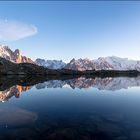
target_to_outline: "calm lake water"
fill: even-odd
[[[64,81],[58,80],[52,80],[37,84],[33,86],[27,87],[29,86],[24,87],[17,85],[0,92],[0,140],[28,140],[32,139],[36,140],[40,139],[47,140],[140,140],[140,77],[131,78],[125,77],[119,77],[117,78],[106,78],[102,79],[100,78],[90,79],[80,78],[69,80]]]

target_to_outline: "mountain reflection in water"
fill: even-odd
[[[53,88],[62,88],[66,86],[73,89],[77,88],[80,89],[96,88],[99,90],[107,90],[114,91],[122,89],[127,89],[132,87],[136,87],[140,86],[140,76],[136,77],[119,77],[97,78],[88,78],[82,77],[73,79],[63,80],[49,80],[42,83],[40,83],[30,86],[15,85],[5,90],[1,91],[0,92],[0,100],[1,102],[9,100],[10,98],[14,96],[17,98],[19,98],[22,92],[29,90],[34,86],[36,89]]]
[[[4,90],[5,91],[0,91],[0,100],[1,102],[8,101],[11,97],[16,96],[14,97],[19,98],[21,94],[21,92],[29,90],[31,87],[29,86],[25,86],[15,85],[17,86],[13,86],[8,89]]]
[[[52,77],[47,79],[40,77],[36,78],[32,77],[24,78],[26,77],[0,77],[0,101],[4,103],[0,103],[0,140],[70,140],[140,140],[140,96],[139,92],[140,88],[140,77],[110,77],[102,78],[96,77],[92,78],[78,77],[80,78],[71,79],[68,77],[58,77],[60,78]],[[110,94],[103,94],[108,93]]]
[[[113,91],[122,89],[126,89],[132,87],[140,86],[140,77],[122,77],[110,78],[112,77],[108,78],[91,78],[79,77],[81,78],[72,79],[63,81],[59,80],[53,80],[42,83],[40,83],[34,86],[38,89],[41,89],[46,87],[47,88],[61,88],[65,86],[66,85],[72,88],[73,89],[77,88],[81,89],[86,88],[96,88],[100,90],[111,90]]]

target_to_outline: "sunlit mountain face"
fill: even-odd
[[[4,45],[0,45],[0,57],[2,57],[13,62],[18,63],[26,63],[24,62],[30,63],[34,63],[31,59],[25,56],[22,56],[20,51],[21,50],[17,49],[14,51],[12,51],[9,47]]]

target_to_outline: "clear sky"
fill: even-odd
[[[21,50],[22,54],[27,56],[35,60],[36,58],[53,59],[61,59],[67,62],[73,58],[85,58],[94,59],[103,56],[112,56],[127,57],[130,59],[140,59],[140,2],[120,1],[114,2],[116,1],[98,1],[76,1],[78,2],[70,1],[51,1],[33,2],[35,1],[27,2],[28,1],[20,2],[7,2],[9,1],[4,2],[0,1],[0,43],[9,45],[13,50],[17,48]]]

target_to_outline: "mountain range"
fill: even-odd
[[[0,45],[0,57],[2,57],[13,62],[18,63],[33,63],[40,66],[43,66],[50,69],[66,69],[82,71],[87,70],[135,70],[140,71],[140,61],[132,60],[127,59],[129,58],[122,58],[114,56],[108,57],[100,57],[97,59],[92,60],[86,59],[76,59],[78,60],[73,59],[68,63],[66,63],[61,60],[48,60],[37,58],[34,62],[32,59],[25,56],[22,56],[19,49],[17,49],[14,51],[11,50],[8,46]]]
[[[114,56],[110,56],[112,57],[99,57],[99,58],[94,60],[84,59],[79,59],[77,60],[73,59],[67,64],[65,68],[70,69],[83,71],[86,70],[135,70],[140,71],[140,61],[130,60],[126,58],[121,58]]]

